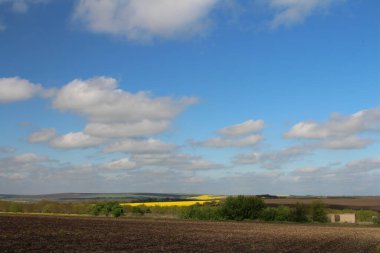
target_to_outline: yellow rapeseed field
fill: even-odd
[[[208,201],[215,200],[220,200],[226,198],[226,196],[209,195],[198,195],[200,196],[195,196],[189,197],[189,199],[200,200]]]
[[[121,203],[122,206],[139,206],[143,205],[148,206],[159,206],[163,207],[174,206],[189,206],[197,204],[204,204],[213,201],[219,202],[220,200],[225,198],[225,196],[207,195],[201,195],[197,196],[193,196],[186,199],[190,199],[186,201],[174,201],[154,202],[148,202],[128,203]]]
[[[122,203],[119,205],[126,206],[142,206],[140,205],[149,206],[160,206],[164,207],[171,206],[189,206],[197,204],[197,203],[202,204],[209,202],[211,201],[167,201],[165,202],[147,202],[129,203]]]

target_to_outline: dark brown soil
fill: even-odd
[[[376,252],[376,245],[380,240],[380,228],[370,227],[344,226],[312,225],[223,222],[201,222],[174,220],[128,219],[68,217],[53,217],[10,215],[0,215],[0,252],[252,252],[269,253],[292,252],[315,252],[328,253],[334,252],[357,253],[367,253]]]

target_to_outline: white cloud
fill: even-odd
[[[194,156],[185,154],[167,153],[155,154],[136,154],[132,156],[133,161],[134,161],[141,166],[147,166],[160,167],[167,168],[175,170],[187,170],[191,171],[200,170],[205,170],[220,169],[225,167],[221,165],[213,163],[202,158],[198,156]]]
[[[264,121],[262,120],[249,120],[242,123],[236,125],[230,126],[223,128],[218,131],[219,134],[232,137],[235,136],[245,135],[254,133],[259,131],[263,129],[265,125]]]
[[[111,142],[113,138],[122,137],[144,137],[164,132],[169,128],[172,120],[187,107],[195,103],[197,99],[193,97],[186,97],[177,99],[170,97],[152,97],[150,93],[146,92],[132,93],[119,89],[116,79],[105,77],[98,77],[87,80],[82,80],[76,79],[55,92],[53,99],[53,107],[62,111],[74,112],[83,116],[88,120],[88,122],[80,137],[76,136],[75,144],[62,144],[65,143],[74,143],[71,139],[72,134],[60,139],[53,140],[51,145],[55,147],[75,148],[95,146],[103,142]],[[164,152],[172,149],[172,145],[164,144],[157,140],[150,139],[138,140],[129,139],[111,144],[104,149],[107,152],[141,152],[145,149],[157,152],[159,148]],[[86,142],[80,145],[80,141]]]
[[[343,116],[336,113],[332,115],[328,121],[321,123],[310,121],[306,121],[300,122],[293,126],[289,131],[283,135],[288,138],[293,138],[313,140],[320,140],[315,145],[323,148],[336,149],[346,149],[363,148],[374,142],[372,139],[359,137],[357,135],[361,133],[372,132],[377,132],[380,128],[380,107],[361,111],[348,116]]]
[[[218,130],[218,134],[222,136],[213,138],[203,141],[194,141],[191,143],[195,146],[198,146],[216,148],[226,148],[233,147],[238,148],[256,146],[264,138],[259,134],[252,134],[258,132],[263,129],[265,124],[263,120],[249,120],[242,123],[222,128],[223,129]]]
[[[101,137],[135,137],[147,135],[157,134],[163,132],[169,128],[170,124],[169,120],[155,120],[143,119],[140,121],[135,122],[113,123],[90,123],[85,126],[84,132],[91,135]]]
[[[132,161],[128,158],[121,158],[123,159],[114,160],[108,163],[102,165],[101,168],[103,168],[107,170],[113,170],[130,169],[135,169],[136,167],[136,162]]]
[[[233,163],[236,164],[243,165],[254,164],[258,164],[267,169],[279,169],[289,163],[294,161],[294,160],[303,156],[309,155],[311,151],[311,148],[307,146],[294,146],[271,152],[263,153],[254,152],[246,154],[241,154],[234,157]]]
[[[366,158],[354,161],[348,163],[344,169],[344,172],[347,173],[364,173],[376,170],[380,170],[380,157],[373,157],[371,158]]]
[[[39,94],[42,94],[43,90],[41,85],[31,83],[27,80],[16,77],[12,77],[8,78],[0,78],[0,103],[7,103],[29,99]]]
[[[76,112],[85,116],[92,122],[107,122],[111,123],[128,121],[129,122],[139,122],[147,119],[152,120],[166,120],[174,118],[188,106],[193,104],[198,100],[193,97],[187,97],[176,100],[170,97],[166,97],[152,98],[150,94],[146,92],[141,92],[134,94],[118,89],[117,88],[117,82],[115,79],[106,77],[98,77],[87,80],[81,80],[77,79],[71,82],[58,91],[56,96],[53,101],[53,106],[59,110]]]
[[[163,141],[156,139],[151,138],[147,139],[128,139],[116,142],[111,144],[103,149],[103,151],[107,153],[114,152],[137,153],[141,154],[142,153],[167,153],[173,151],[176,147],[175,145],[162,142]]]
[[[31,143],[44,142],[48,141],[54,137],[55,137],[56,133],[56,130],[53,128],[44,128],[46,129],[42,129],[33,133],[29,136],[28,141]]]
[[[47,157],[38,155],[34,153],[23,153],[25,154],[18,155],[11,158],[9,160],[14,162],[21,163],[32,163],[46,161],[49,159]]]
[[[81,132],[71,132],[69,133],[55,138],[50,141],[49,144],[51,147],[58,148],[66,149],[79,148],[86,148],[95,147],[103,143],[104,139],[87,135]]]
[[[236,147],[238,148],[243,147],[248,147],[257,145],[262,139],[262,136],[257,134],[253,134],[255,135],[251,135],[240,138],[228,139],[230,138],[223,138],[219,137],[210,139],[203,142],[195,142],[192,144],[205,147],[217,148],[221,148]]]
[[[318,144],[317,145],[322,148],[331,149],[359,149],[364,148],[370,144],[374,142],[374,140],[369,138],[360,138],[356,136],[349,136],[347,137],[340,138],[334,139],[330,139],[323,141]]]
[[[172,38],[185,35],[187,36],[202,33],[209,25],[208,15],[219,0],[188,0],[184,1],[168,0],[79,0],[74,12],[74,20],[82,22],[85,27],[91,31],[97,33],[105,33],[115,35],[127,36],[131,40],[148,40],[155,37],[168,38]]]
[[[329,9],[332,5],[344,1],[342,0],[269,0],[268,2],[269,6],[275,10],[275,15],[271,23],[271,28],[276,28],[282,26],[286,26],[286,27],[294,25],[301,23],[309,16],[313,14],[318,11],[325,10]]]

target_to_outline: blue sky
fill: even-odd
[[[188,0],[184,1],[158,0],[70,0],[0,0],[0,105],[1,127],[0,150],[0,193],[108,192],[170,192],[236,194],[258,194],[379,195],[380,157],[379,131],[380,123],[380,3],[375,1],[331,0]]]

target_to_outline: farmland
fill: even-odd
[[[335,209],[366,209],[371,210],[380,211],[380,197],[327,197],[323,198],[311,197],[288,197],[284,198],[271,198],[265,199],[265,204],[274,206],[279,205],[286,205],[290,206],[294,205],[298,202],[306,204],[309,204],[316,200],[320,200],[325,203],[329,207]]]
[[[376,246],[380,239],[380,228],[372,227],[312,225],[251,223],[245,222],[209,222],[174,220],[135,219],[119,219],[72,217],[65,217],[13,215],[0,215],[0,252],[102,252],[106,251],[121,252],[265,252],[326,252],[367,253],[376,252]]]

